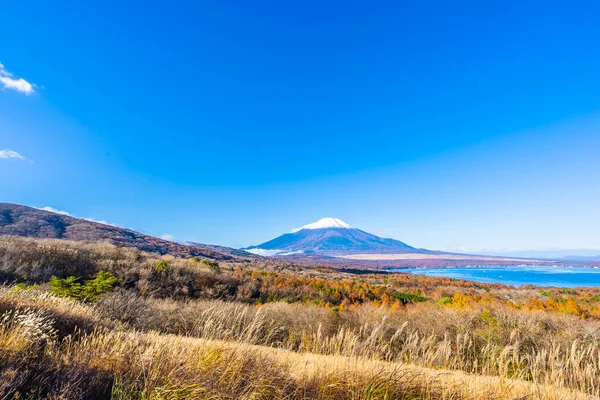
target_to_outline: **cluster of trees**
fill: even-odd
[[[298,302],[309,302],[319,305],[344,309],[352,305],[356,306],[367,302],[376,305],[402,305],[411,303],[427,301],[419,289],[399,290],[394,288],[387,282],[372,283],[368,281],[373,277],[368,275],[346,279],[334,275],[330,277],[326,274],[319,277],[300,276],[287,273],[252,270],[236,270],[233,277],[241,282],[252,282],[256,288],[258,303],[264,303],[278,301],[285,301],[289,303]]]

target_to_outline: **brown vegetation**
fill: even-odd
[[[521,288],[401,274],[354,275],[323,269],[284,268],[278,264],[224,262],[156,255],[102,243],[6,238],[0,240],[0,274],[9,285],[0,287],[0,382],[2,397],[86,399],[90,398],[215,399],[253,398],[268,399],[382,399],[395,398],[418,399],[568,399],[600,397],[600,324],[597,320],[599,296],[597,289],[559,289]],[[47,283],[50,277],[91,279],[101,271],[107,271],[119,278],[119,286],[91,304],[50,295]]]

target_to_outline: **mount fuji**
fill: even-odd
[[[263,256],[302,254],[314,254],[332,256],[342,256],[356,254],[394,254],[417,253],[434,253],[424,249],[418,249],[400,241],[392,239],[380,237],[355,228],[341,220],[336,218],[323,218],[316,222],[302,226],[267,242],[244,249],[246,251]]]

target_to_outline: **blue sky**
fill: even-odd
[[[189,2],[51,2],[25,0],[4,5],[0,36],[0,147],[0,158],[0,200],[69,211],[73,215],[107,221],[156,235],[234,246],[253,245],[320,218],[332,215],[364,230],[400,239],[418,247],[467,251],[521,249],[600,249],[600,157],[600,68],[598,6],[593,2],[528,1],[522,2],[360,2],[356,1],[250,2],[215,1]]]

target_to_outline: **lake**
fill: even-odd
[[[527,284],[542,286],[567,287],[569,288],[583,286],[600,286],[600,269],[596,268],[556,266],[474,266],[472,267],[417,268],[401,269],[394,269],[393,272],[400,272],[437,277],[447,277],[489,283],[498,283],[509,284],[517,286]]]

